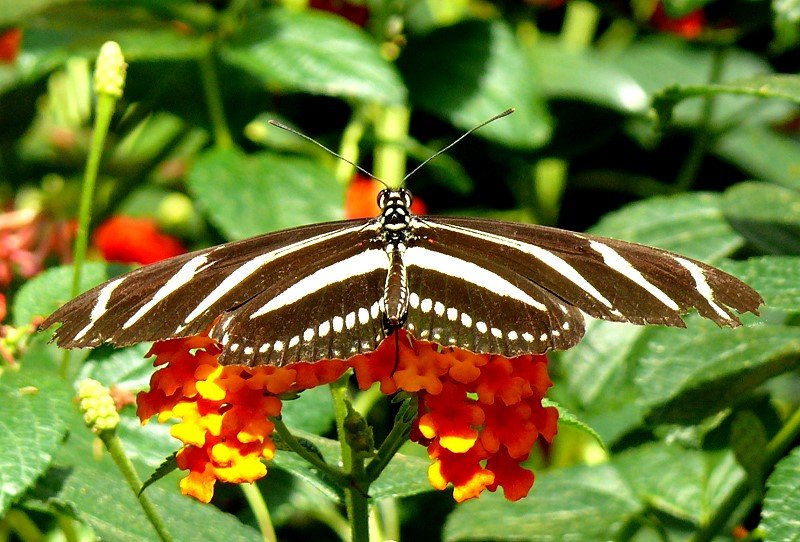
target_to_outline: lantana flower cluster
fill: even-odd
[[[206,503],[212,498],[215,481],[235,483],[252,482],[267,474],[263,460],[272,459],[276,448],[270,437],[275,427],[269,418],[281,414],[281,394],[300,391],[335,381],[351,367],[362,390],[378,382],[382,393],[409,392],[418,394],[419,414],[413,425],[411,439],[426,446],[432,463],[427,476],[437,490],[453,485],[455,499],[459,502],[502,487],[508,500],[517,500],[528,494],[534,479],[533,473],[522,466],[539,436],[550,442],[556,433],[557,409],[540,405],[545,392],[550,386],[546,357],[528,355],[510,359],[500,356],[480,354],[417,340],[402,331],[382,343],[375,352],[357,355],[347,360],[325,360],[314,363],[296,363],[281,367],[219,366],[220,345],[204,335],[155,343],[150,353],[159,369],[151,379],[151,390],[138,394],[138,414],[144,424],[155,414],[160,422],[177,419],[170,432],[184,444],[177,456],[178,467],[189,472],[181,481],[181,491]]]

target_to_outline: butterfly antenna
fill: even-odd
[[[274,119],[269,119],[268,123],[276,127],[287,131],[307,140],[328,152],[332,155],[342,160],[355,168],[362,173],[380,183],[387,188],[389,188],[386,182],[385,182],[368,171],[346,158],[309,136]]]
[[[402,181],[405,181],[417,171],[427,164],[427,163],[457,144],[463,139],[479,129],[499,119],[509,115],[515,111],[515,108],[510,108],[472,128],[463,134],[454,141],[425,160],[404,177]]]

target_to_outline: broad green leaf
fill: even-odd
[[[731,130],[716,140],[712,148],[713,153],[735,165],[756,178],[800,190],[800,147],[795,139],[778,133],[766,126],[737,126],[736,130]]]
[[[743,467],[754,490],[760,493],[763,489],[764,479],[764,461],[767,454],[768,439],[765,427],[756,414],[749,410],[738,412],[732,422],[730,438],[730,444],[737,461]]]
[[[540,147],[548,140],[551,130],[551,123],[541,96],[541,85],[510,28],[501,21],[482,21],[472,20],[436,30],[420,38],[411,38],[398,62],[409,86],[411,102],[422,109],[447,120],[460,129],[467,130],[509,108],[516,108],[516,113],[480,129],[475,135],[510,146],[528,149]]]
[[[106,40],[118,41],[127,62],[160,60],[197,59],[204,53],[206,46],[199,34],[183,33],[172,21],[156,19],[149,11],[133,7],[94,3],[74,2],[54,2],[51,6],[24,22],[23,54],[15,64],[13,74],[4,74],[0,80],[0,92],[21,82],[33,81],[64,63],[68,57],[79,56],[94,60],[97,56],[100,47]],[[21,6],[27,2],[15,2]]]
[[[255,14],[237,34],[220,52],[225,61],[250,73],[263,83],[277,90],[300,91],[311,93],[389,103],[403,103],[406,98],[406,90],[395,68],[381,56],[379,45],[370,35],[341,18],[315,11],[293,12],[281,9],[271,9]]]
[[[773,28],[775,36],[774,45],[776,49],[782,51],[795,46],[800,42],[800,0],[772,0],[773,22]]]
[[[669,122],[674,108],[684,100],[694,97],[702,96],[731,95],[748,96],[760,98],[777,98],[787,100],[796,104],[800,104],[800,77],[795,75],[777,74],[755,76],[740,80],[717,84],[685,85],[677,84],[668,86],[656,93],[653,97],[653,106],[663,124]]]
[[[71,292],[73,272],[73,266],[68,265],[49,269],[26,282],[20,289],[14,299],[13,309],[14,325],[21,326],[28,324],[35,316],[47,316],[71,299]],[[116,275],[121,267],[100,263],[88,263],[83,266],[81,278],[80,293]]]
[[[62,509],[72,510],[77,517],[92,527],[101,539],[123,542],[149,542],[158,538],[146,519],[133,493],[107,453],[97,454],[94,435],[86,428],[73,404],[71,411],[69,437],[54,460],[50,470],[29,497]],[[176,540],[214,540],[224,531],[226,541],[249,541],[257,537],[256,531],[243,525],[231,515],[222,512],[210,505],[204,505],[179,493],[176,473],[148,488],[147,494],[153,501],[168,530]],[[146,479],[153,469],[132,458],[141,479]]]
[[[24,22],[38,12],[53,4],[62,3],[67,3],[63,0],[28,0],[21,2],[18,0],[0,0],[0,27],[7,27]]]
[[[567,48],[557,40],[543,37],[534,43],[530,49],[529,54],[539,74],[544,94],[551,98],[580,100],[628,114],[644,114],[649,104],[649,98],[644,89],[627,73],[590,49],[578,51]]]
[[[797,512],[800,508],[800,448],[796,448],[781,460],[777,465],[767,481],[767,490],[762,511],[762,520],[760,526],[764,532],[764,541],[769,542],[793,542],[800,541],[800,519]]]
[[[743,182],[735,185],[726,190],[722,200],[722,209],[726,217],[738,232],[761,249],[771,254],[800,254],[800,192],[790,189],[759,182]]]
[[[636,382],[650,419],[665,422],[697,421],[729,406],[769,378],[800,367],[800,335],[796,328],[776,326],[745,326],[734,329],[720,328],[709,322],[691,318],[691,333],[681,329],[659,328],[654,330],[647,345],[648,351],[641,356]]]
[[[675,85],[689,86],[708,84],[715,56],[715,46],[689,43],[682,39],[661,35],[640,40],[621,50],[614,52],[613,62],[629,74],[650,94],[654,94],[667,87]],[[765,102],[757,98],[723,95],[715,97],[712,118],[710,123],[711,127],[725,127],[732,122],[741,123],[743,117],[751,122],[779,121],[792,111],[791,104],[779,101]],[[726,48],[724,62],[718,81],[723,82],[734,81],[772,72],[770,65],[756,55],[740,49]],[[695,126],[703,116],[703,100],[698,98],[680,103],[674,110],[673,123],[682,126]]]
[[[0,432],[2,439],[0,450],[0,514],[45,472],[53,456],[58,449],[67,430],[67,424],[64,414],[73,408],[72,400],[73,392],[69,385],[59,378],[56,370],[48,363],[40,363],[32,356],[26,356],[17,367],[5,367],[0,377]]]
[[[711,263],[731,254],[744,245],[744,239],[734,231],[726,221],[720,208],[721,198],[719,194],[695,192],[673,196],[657,197],[628,205],[618,211],[606,215],[590,231],[597,234],[653,246]]]
[[[643,510],[644,505],[637,500],[626,483],[612,466],[604,464],[590,467],[580,466],[545,473],[538,476],[528,497],[514,503],[507,502],[500,493],[484,495],[480,498],[459,504],[449,516],[444,528],[444,540],[449,542],[467,540],[525,540],[530,542],[561,540],[612,540],[625,521]]]
[[[604,442],[598,433],[591,427],[579,419],[577,416],[561,405],[549,399],[546,398],[542,400],[542,406],[547,407],[552,406],[557,408],[559,415],[558,420],[558,424],[575,428],[584,433],[590,436],[605,450],[608,450]]]
[[[625,452],[616,457],[612,462],[640,501],[681,519],[698,523],[706,518],[744,476],[744,472],[736,464],[731,453],[718,454],[686,449],[679,446],[660,443],[650,443]]]
[[[664,0],[663,3],[666,13],[671,17],[676,18],[682,17],[697,9],[701,8],[710,3],[712,0]]]
[[[282,418],[289,428],[293,430],[297,429],[314,434],[322,434],[331,428],[334,418],[332,399],[327,385],[314,388],[303,391],[296,400],[284,401],[281,412]]]
[[[154,358],[145,358],[150,346],[147,342],[130,347],[119,349],[109,345],[104,345],[92,351],[81,367],[78,379],[91,378],[99,381],[106,386],[114,385],[128,391],[135,392],[149,388],[149,380],[155,369],[153,365]]]
[[[800,312],[800,258],[794,257],[765,256],[742,261],[727,261],[722,265],[722,269],[737,276],[761,294],[765,301],[765,309],[769,311],[781,311],[793,314]]]
[[[310,159],[264,152],[248,155],[236,150],[215,149],[200,155],[189,173],[189,187],[211,220],[229,239],[239,239],[259,234],[314,222],[320,222],[342,218],[343,187],[336,181],[332,173]]]

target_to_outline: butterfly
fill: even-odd
[[[762,297],[739,279],[693,259],[638,244],[542,226],[474,218],[415,216],[410,210],[412,195],[407,189],[383,189],[378,196],[379,214],[376,218],[316,224],[263,235],[185,254],[131,271],[87,291],[49,315],[40,328],[62,323],[53,338],[61,348],[94,347],[106,342],[119,346],[189,336],[207,331],[223,347],[219,363],[258,366],[347,357],[376,349],[382,340],[402,327],[418,338],[479,352],[515,356],[573,347],[584,335],[584,315],[612,321],[685,327],[681,315],[692,309],[720,325],[734,327],[741,323],[733,311],[757,313]]]

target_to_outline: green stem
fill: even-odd
[[[354,481],[364,480],[366,476],[364,468],[364,462],[362,458],[355,456],[353,460],[351,471],[351,477],[354,482],[344,488],[346,509],[351,530],[351,542],[369,542],[369,507],[367,491],[368,487],[362,487]]]
[[[205,52],[199,59],[199,65],[202,84],[209,116],[214,135],[215,143],[218,148],[233,148],[233,140],[228,127],[223,102],[221,96],[219,80],[214,61],[214,43],[209,41]]]
[[[406,149],[405,142],[408,136],[410,117],[410,109],[406,106],[393,105],[384,107],[375,125],[375,129],[378,142],[374,151],[374,174],[393,188],[400,187],[404,179],[406,168]]]
[[[574,0],[567,3],[565,18],[560,34],[560,39],[562,43],[571,49],[576,50],[583,50],[591,44],[595,34],[600,17],[600,11],[595,5],[588,1],[584,0]]]
[[[330,384],[330,389],[333,402],[337,434],[340,443],[343,469],[347,472],[351,472],[353,455],[350,447],[347,442],[344,422],[347,415],[347,384],[349,376],[346,374],[336,381]]]
[[[63,514],[59,514],[57,521],[59,528],[64,536],[65,540],[68,542],[80,542],[82,539],[78,527],[80,524],[74,519]]]
[[[23,542],[40,542],[44,540],[44,535],[27,514],[20,510],[11,508],[5,515],[4,520]]]
[[[242,483],[240,486],[253,513],[260,530],[263,542],[277,542],[276,534],[272,523],[270,514],[267,505],[261,492],[255,483]]]
[[[278,417],[269,419],[274,423],[276,432],[287,447],[311,464],[314,467],[333,479],[340,486],[348,485],[349,481],[347,475],[339,469],[325,462],[301,444],[289,430],[282,420]]]
[[[710,123],[714,110],[715,96],[709,95],[704,98],[700,121],[689,153],[676,177],[674,185],[677,192],[683,192],[690,189],[694,183],[704,160],[711,139]],[[713,84],[719,81],[725,62],[727,48],[720,46],[714,50],[708,84]]]
[[[158,535],[160,540],[164,542],[172,542],[173,539],[167,530],[163,521],[157,512],[152,502],[146,494],[141,491],[142,487],[142,483],[133,465],[127,455],[118,436],[112,431],[102,431],[99,436],[131,489],[137,497],[139,503],[146,516]]]
[[[359,155],[360,151],[359,144],[365,132],[367,117],[367,108],[363,106],[358,106],[353,113],[349,122],[343,132],[338,152],[343,157],[353,163],[358,163]],[[355,168],[347,162],[343,160],[338,160],[335,172],[336,179],[342,184],[345,185],[349,183],[353,175]]]
[[[77,296],[80,292],[80,288],[83,265],[85,261],[88,248],[88,234],[91,221],[91,212],[95,189],[102,153],[110,124],[117,100],[114,96],[106,93],[98,93],[97,98],[97,105],[94,126],[83,179],[78,218],[78,225],[74,249],[74,258],[71,297]],[[65,350],[62,355],[60,371],[61,376],[66,379],[69,375],[71,358],[69,350]]]
[[[690,542],[706,542],[712,540],[716,535],[726,524],[737,509],[752,490],[752,485],[746,477],[734,487],[722,503],[714,510],[707,523],[700,528],[690,540]],[[763,472],[769,472],[783,456],[792,444],[800,435],[800,407],[790,417],[778,433],[768,443],[764,461]]]
[[[408,437],[417,408],[416,396],[412,396],[403,405],[398,412],[391,430],[381,445],[374,458],[368,464],[365,472],[366,480],[370,483],[377,479],[403,444],[408,440]]]
[[[377,402],[385,396],[380,390],[379,386],[375,385],[356,395],[352,402],[353,409],[366,416]]]

